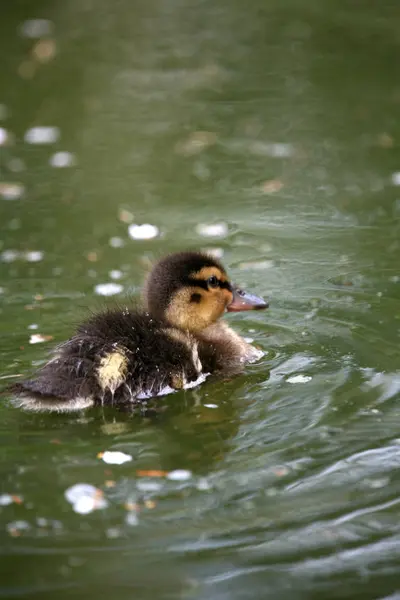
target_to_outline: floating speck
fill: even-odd
[[[282,189],[283,185],[282,181],[275,179],[264,181],[261,187],[261,191],[266,194],[271,194],[279,192]]]
[[[67,501],[72,504],[74,512],[81,514],[88,514],[95,510],[106,508],[109,505],[103,496],[103,492],[99,489],[89,484],[75,484],[75,485],[67,489],[64,494]]]
[[[0,146],[5,145],[9,139],[9,136],[8,131],[4,128],[0,127]]]
[[[121,279],[121,278],[123,275],[122,271],[114,269],[115,270],[111,270],[109,273],[110,278],[116,280]]]
[[[121,284],[113,283],[115,282],[111,282],[109,283],[99,284],[95,286],[94,290],[96,294],[104,296],[110,296],[118,294],[122,292],[124,288]]]
[[[51,341],[54,339],[53,336],[49,335],[36,334],[32,334],[30,337],[29,343],[32,344],[42,343],[44,342]]]
[[[44,255],[43,251],[29,251],[25,253],[24,252],[23,257],[29,262],[38,262],[42,260]]]
[[[395,172],[393,173],[391,178],[392,180],[392,184],[396,186],[400,186],[400,170],[399,172]]]
[[[294,146],[292,144],[282,143],[272,143],[260,141],[256,141],[251,143],[249,147],[250,153],[261,156],[267,156],[275,158],[289,158],[293,156],[295,152]]]
[[[125,244],[124,240],[121,238],[116,236],[109,239],[109,245],[114,248],[120,248],[124,246]]]
[[[40,39],[34,46],[32,50],[32,57],[38,62],[43,64],[47,63],[55,57],[56,53],[56,43],[54,39]]]
[[[312,378],[311,376],[303,375],[304,374],[300,374],[298,375],[290,376],[287,380],[288,383],[296,384],[297,383],[305,383],[311,380]]]
[[[9,505],[13,503],[13,497],[9,494],[4,494],[0,495],[0,506],[5,506]]]
[[[13,262],[19,258],[19,252],[15,250],[9,249],[10,250],[5,250],[1,253],[0,257],[2,262],[9,263]]]
[[[192,156],[198,154],[204,150],[208,147],[216,143],[217,137],[215,133],[207,131],[194,131],[189,137],[189,138],[180,142],[176,146],[176,152],[185,156]]]
[[[196,227],[196,233],[203,237],[226,237],[228,233],[228,225],[222,221],[221,223],[209,224],[198,224]]]
[[[139,520],[137,515],[136,512],[132,511],[131,511],[127,513],[125,519],[125,523],[130,526],[136,526],[139,524]]]
[[[119,210],[118,214],[118,218],[121,222],[128,223],[132,223],[134,219],[134,214],[130,211],[126,209],[123,208]]]
[[[75,161],[74,156],[72,153],[65,151],[57,152],[50,157],[50,166],[58,168],[64,168],[73,166]]]
[[[191,479],[192,475],[191,471],[183,469],[179,469],[171,471],[166,475],[167,479],[174,481],[186,481],[190,479]]]
[[[49,144],[53,143],[57,141],[60,135],[59,129],[57,127],[45,126],[38,126],[30,129],[26,132],[24,138],[27,143],[34,144]]]
[[[162,489],[162,483],[156,480],[139,480],[136,485],[138,490],[142,492],[156,492]]]
[[[27,521],[20,520],[16,520],[7,524],[7,530],[10,535],[14,537],[20,536],[22,532],[25,531],[29,530],[31,526],[30,525]]]
[[[108,539],[116,539],[120,537],[121,537],[121,530],[117,527],[111,527],[107,529],[106,529],[105,533]]]
[[[250,344],[254,342],[254,338],[250,337],[245,337],[242,339],[246,340],[244,341]]]
[[[109,464],[120,465],[124,463],[128,462],[132,460],[132,456],[128,454],[118,451],[105,451],[97,456],[102,459],[105,463]]]
[[[204,407],[214,409],[218,408],[218,405],[216,404],[210,403],[208,404],[204,404]]]
[[[250,261],[242,262],[239,264],[239,268],[243,270],[249,270],[247,269],[258,270],[264,270],[272,268],[275,264],[273,260],[260,260],[258,261]]]
[[[20,28],[21,36],[33,39],[49,36],[51,33],[53,28],[53,24],[50,20],[42,19],[31,19],[23,22]]]
[[[7,182],[0,183],[0,194],[4,200],[14,200],[18,199],[22,197],[24,193],[24,187],[21,183]]]
[[[133,239],[138,240],[143,240],[155,238],[159,235],[159,230],[156,226],[149,224],[145,224],[139,225],[135,224],[131,224],[128,229],[129,236]]]
[[[205,253],[210,255],[214,258],[218,259],[222,259],[224,255],[224,251],[223,248],[215,247],[211,248],[206,248],[203,250]]]
[[[211,488],[211,486],[209,482],[206,478],[200,478],[197,483],[196,486],[198,490],[203,491],[209,491]]]
[[[32,325],[31,323],[28,327],[29,330],[37,330],[39,326],[38,324],[34,323]]]

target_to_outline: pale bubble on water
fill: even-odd
[[[7,142],[9,138],[9,136],[8,132],[5,128],[1,127],[0,128],[0,146],[5,145]]]
[[[33,39],[44,37],[50,35],[53,29],[53,24],[50,20],[42,19],[30,19],[23,22],[20,28],[21,36]]]
[[[73,166],[75,162],[75,159],[73,154],[69,152],[63,151],[59,151],[61,152],[57,152],[51,156],[49,161],[51,166],[57,168],[64,168]]]
[[[115,282],[111,282],[109,283],[105,283],[96,285],[94,289],[95,293],[99,295],[106,296],[110,296],[118,294],[122,292],[124,288],[121,284],[113,283]]]
[[[159,235],[159,229],[155,225],[149,224],[145,224],[139,225],[135,224],[131,224],[128,229],[129,236],[133,239],[138,240],[143,240],[155,238]]]
[[[197,234],[203,237],[220,237],[218,238],[226,237],[228,233],[228,225],[223,222],[219,223],[211,224],[206,224],[202,223],[198,224],[195,229]]]
[[[0,195],[6,200],[14,200],[18,199],[22,197],[24,193],[24,187],[21,183],[8,182],[0,183]]]
[[[192,475],[191,471],[183,469],[177,469],[168,473],[166,477],[170,480],[175,481],[185,481],[189,480],[192,476]]]
[[[29,262],[38,262],[42,260],[44,256],[44,252],[42,251],[30,251],[23,253],[22,257]]]
[[[287,382],[292,384],[301,383],[305,383],[311,380],[312,378],[311,376],[303,375],[304,374],[300,374],[298,375],[290,376],[287,380]]]
[[[59,129],[57,127],[47,126],[39,126],[29,129],[25,134],[24,139],[27,143],[34,144],[50,144],[55,142],[59,139],[60,133]]]
[[[115,236],[113,237],[111,237],[109,241],[109,245],[114,248],[120,248],[124,246],[125,244],[124,240],[122,238]]]

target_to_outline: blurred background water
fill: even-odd
[[[250,599],[400,598],[400,535],[400,377],[399,342],[400,320],[400,156],[399,6],[390,0],[319,3],[308,0],[230,1],[126,0],[110,3],[103,0],[13,0],[2,10],[0,44],[0,262],[1,386],[5,386],[45,360],[50,344],[64,340],[89,310],[128,296],[136,297],[149,263],[166,252],[186,248],[205,248],[217,252],[236,281],[271,299],[269,312],[228,317],[234,327],[264,349],[266,356],[233,381],[207,381],[201,388],[163,399],[157,418],[94,410],[78,416],[30,415],[12,408],[4,397],[0,407],[2,576],[1,598],[131,598]],[[72,504],[67,491],[78,482],[93,485],[99,500],[95,512]],[[108,465],[98,454],[107,450],[121,450],[133,458],[123,465]]]

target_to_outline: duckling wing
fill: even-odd
[[[201,372],[201,365],[198,360],[196,343],[181,332],[167,328],[144,313],[131,312],[126,309],[97,314],[79,327],[75,336],[55,349],[54,355],[33,377],[14,386],[17,404],[31,410],[45,410],[64,411],[77,410],[97,404],[119,404],[134,403],[146,398],[157,395],[166,387],[180,389],[187,382],[195,380]]]

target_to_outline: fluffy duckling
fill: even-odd
[[[14,385],[15,403],[25,409],[37,411],[47,410],[60,412],[84,409],[94,405],[137,404],[148,398],[202,383],[207,374],[215,372],[233,373],[239,371],[245,363],[258,359],[262,353],[246,342],[224,323],[218,321],[225,311],[240,311],[267,308],[267,303],[261,298],[242,291],[231,283],[221,263],[207,254],[196,252],[182,252],[166,256],[154,266],[145,285],[142,310],[128,308],[108,310],[95,315],[78,327],[73,338],[55,348],[52,358],[33,377]]]

